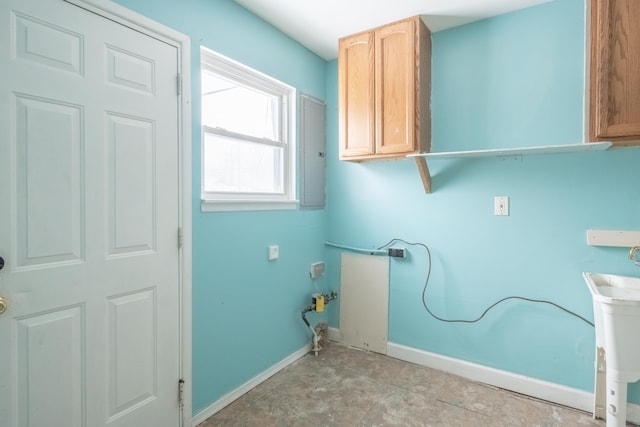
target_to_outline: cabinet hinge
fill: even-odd
[[[183,244],[183,234],[182,227],[178,227],[177,240],[179,250],[180,249],[182,248]]]
[[[176,80],[177,86],[177,94],[179,97],[182,93],[182,79],[181,74],[177,74]]]
[[[184,392],[184,385],[185,381],[183,379],[179,379],[178,384],[178,404],[181,409],[183,408],[184,402],[183,398]]]

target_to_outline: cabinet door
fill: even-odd
[[[590,136],[591,140],[614,140],[617,145],[629,145],[633,139],[637,145],[640,141],[640,51],[638,47],[640,43],[640,0],[591,0],[591,41]]]
[[[354,157],[374,155],[375,151],[374,75],[374,45],[373,32],[357,34],[340,40],[339,53],[339,117],[340,159],[348,159]]]
[[[376,150],[377,154],[387,154],[411,152],[415,149],[415,127],[416,65],[415,20],[405,20],[382,27],[377,30],[375,43],[376,47]]]

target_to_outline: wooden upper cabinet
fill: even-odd
[[[590,141],[612,140],[615,145],[640,145],[640,24],[640,0],[591,0],[591,28],[590,91]]]
[[[338,66],[340,160],[358,161],[383,158],[404,157],[408,154],[430,151],[430,110],[431,42],[430,33],[420,18],[417,16],[340,39]]]
[[[340,156],[369,156],[375,154],[375,102],[374,93],[375,89],[374,75],[374,35],[370,32],[355,35],[339,41],[339,71],[338,75],[339,109]]]

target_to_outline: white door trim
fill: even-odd
[[[181,357],[180,365],[181,378],[185,381],[183,399],[182,421],[181,426],[191,426],[192,412],[192,306],[191,302],[192,268],[192,239],[191,198],[192,192],[191,183],[192,177],[191,162],[191,79],[190,38],[149,18],[108,0],[62,0],[78,6],[164,42],[177,48],[178,54],[178,65],[181,78],[181,91],[178,112],[179,148],[179,219],[182,236],[182,245],[180,249],[180,302],[181,316],[180,335]]]

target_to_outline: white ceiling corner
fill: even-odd
[[[337,57],[338,38],[411,16],[422,15],[426,24],[433,32],[544,3],[553,0],[368,0],[325,0],[321,1],[301,0],[233,0],[273,25],[324,59],[331,60]]]

